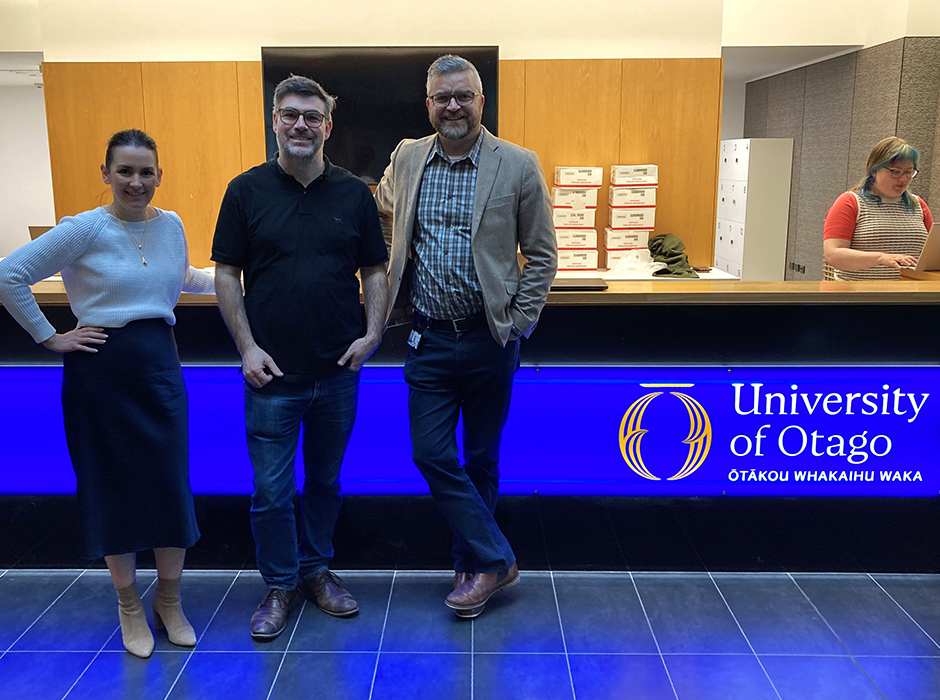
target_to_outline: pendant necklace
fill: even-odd
[[[135,238],[126,225],[124,220],[114,215],[112,210],[111,214],[121,223],[122,227],[137,247],[141,260],[143,266],[147,266],[147,262],[142,252],[142,248],[146,238],[147,228],[149,220],[145,218],[144,223],[144,229],[141,237],[139,241]]]

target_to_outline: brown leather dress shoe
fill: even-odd
[[[469,610],[455,610],[456,615],[462,619],[471,619],[480,615],[485,610],[485,604]],[[473,575],[468,572],[455,572],[454,579],[454,589],[456,590],[461,585],[471,579]]]
[[[499,573],[489,573],[475,574],[452,592],[444,601],[447,606],[458,611],[471,612],[476,608],[484,606],[496,592],[507,589],[517,584],[520,580],[517,563],[513,563],[509,570]]]
[[[270,588],[259,606],[252,616],[250,626],[252,638],[260,640],[272,640],[281,634],[285,629],[290,611],[297,598],[297,590],[285,590]]]
[[[331,571],[327,571],[314,578],[300,581],[297,590],[301,596],[313,602],[325,613],[338,617],[348,617],[358,612],[359,608],[355,599],[344,587],[342,580]]]

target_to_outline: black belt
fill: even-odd
[[[469,331],[487,324],[486,316],[485,312],[481,312],[473,316],[456,319],[447,319],[443,320],[430,318],[416,310],[414,312],[415,324],[420,330],[428,329],[438,331],[447,331],[457,333],[461,333]]]

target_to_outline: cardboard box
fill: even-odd
[[[583,167],[567,166],[557,166],[555,169],[554,184],[560,186],[600,187],[603,182],[603,168],[588,166]]]
[[[650,186],[654,186],[658,185],[658,165],[646,164],[648,165],[612,165],[610,173],[610,185]]]
[[[652,261],[651,257],[647,248],[640,248],[636,249],[610,249],[606,250],[607,270],[613,269],[623,258],[640,253],[643,259],[642,262],[648,263]]]
[[[609,188],[609,195],[608,202],[611,207],[620,207],[655,206],[657,188],[653,187],[645,187],[641,188],[618,186],[613,186]]]
[[[623,250],[643,248],[647,248],[649,236],[653,232],[649,230],[624,229],[616,230],[609,228],[605,228],[605,247],[608,251],[613,250]]]
[[[553,207],[561,208],[584,209],[596,209],[597,205],[598,193],[599,188],[595,187],[586,188],[564,187],[554,187],[552,190],[552,201]]]
[[[558,271],[585,270],[597,270],[598,262],[598,250],[568,250],[558,250]]]
[[[595,225],[595,217],[596,209],[579,209],[555,208],[553,211],[554,228],[593,228]]]
[[[555,229],[557,245],[559,249],[597,249],[597,233],[595,229]]]
[[[650,229],[654,228],[655,222],[655,208],[610,208],[609,226],[613,229],[629,229],[633,228],[646,229]]]

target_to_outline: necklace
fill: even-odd
[[[139,241],[135,238],[126,225],[124,220],[114,215],[112,210],[111,214],[121,223],[122,227],[137,247],[141,260],[143,266],[147,266],[147,262],[142,252],[142,248],[146,238],[147,228],[149,220],[145,218],[144,223],[144,229],[141,237]]]

